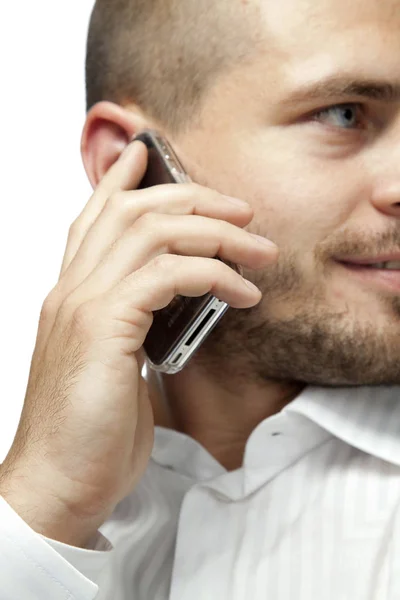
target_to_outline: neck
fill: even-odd
[[[277,413],[294,399],[304,389],[304,384],[276,381],[267,381],[260,384],[251,383],[251,377],[241,379],[240,383],[230,379],[221,386],[207,376],[193,362],[176,375],[162,375],[148,369],[147,379],[151,391],[150,395],[154,413],[155,425],[166,427],[185,433],[200,443],[223,466],[229,471],[241,468],[246,443],[253,430],[266,418]]]

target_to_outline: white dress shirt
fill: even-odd
[[[248,439],[242,468],[229,473],[196,441],[184,434],[157,426],[152,456],[146,472],[134,492],[123,500],[86,549],[75,548],[46,538],[36,533],[0,497],[0,600],[213,600],[400,600],[400,387],[380,386],[331,389],[308,387],[282,411],[259,424]]]

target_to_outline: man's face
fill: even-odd
[[[400,268],[397,272],[347,267],[339,262],[366,258],[371,262],[385,261],[384,255],[396,255],[392,259],[400,261],[400,43],[400,0],[286,0],[261,2],[265,29],[265,48],[252,62],[221,79],[208,98],[200,127],[184,135],[177,146],[193,179],[227,194],[245,198],[252,204],[256,215],[247,229],[267,236],[281,248],[277,265],[257,271],[245,270],[245,276],[255,282],[264,293],[260,304],[249,310],[230,309],[193,360],[210,365],[236,361],[239,374],[253,374],[261,380],[270,378],[287,379],[326,385],[400,383]],[[395,98],[390,98],[389,84],[394,87]]]

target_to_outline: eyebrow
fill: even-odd
[[[355,80],[342,77],[331,77],[305,86],[293,91],[283,102],[285,104],[293,104],[315,99],[325,99],[354,96],[386,102],[396,102],[400,101],[400,83],[393,84],[388,82],[375,80]]]

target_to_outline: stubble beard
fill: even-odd
[[[387,326],[380,329],[375,325],[373,313],[367,322],[357,319],[354,310],[343,309],[334,311],[326,300],[330,282],[324,275],[323,269],[315,276],[315,283],[306,285],[294,255],[260,272],[244,273],[264,292],[260,304],[248,309],[229,309],[192,359],[195,367],[205,376],[227,390],[237,392],[250,381],[261,386],[267,382],[276,381],[332,387],[342,386],[385,385],[400,384],[400,367],[398,358],[400,353],[400,296],[382,297],[382,309],[387,315]]]

